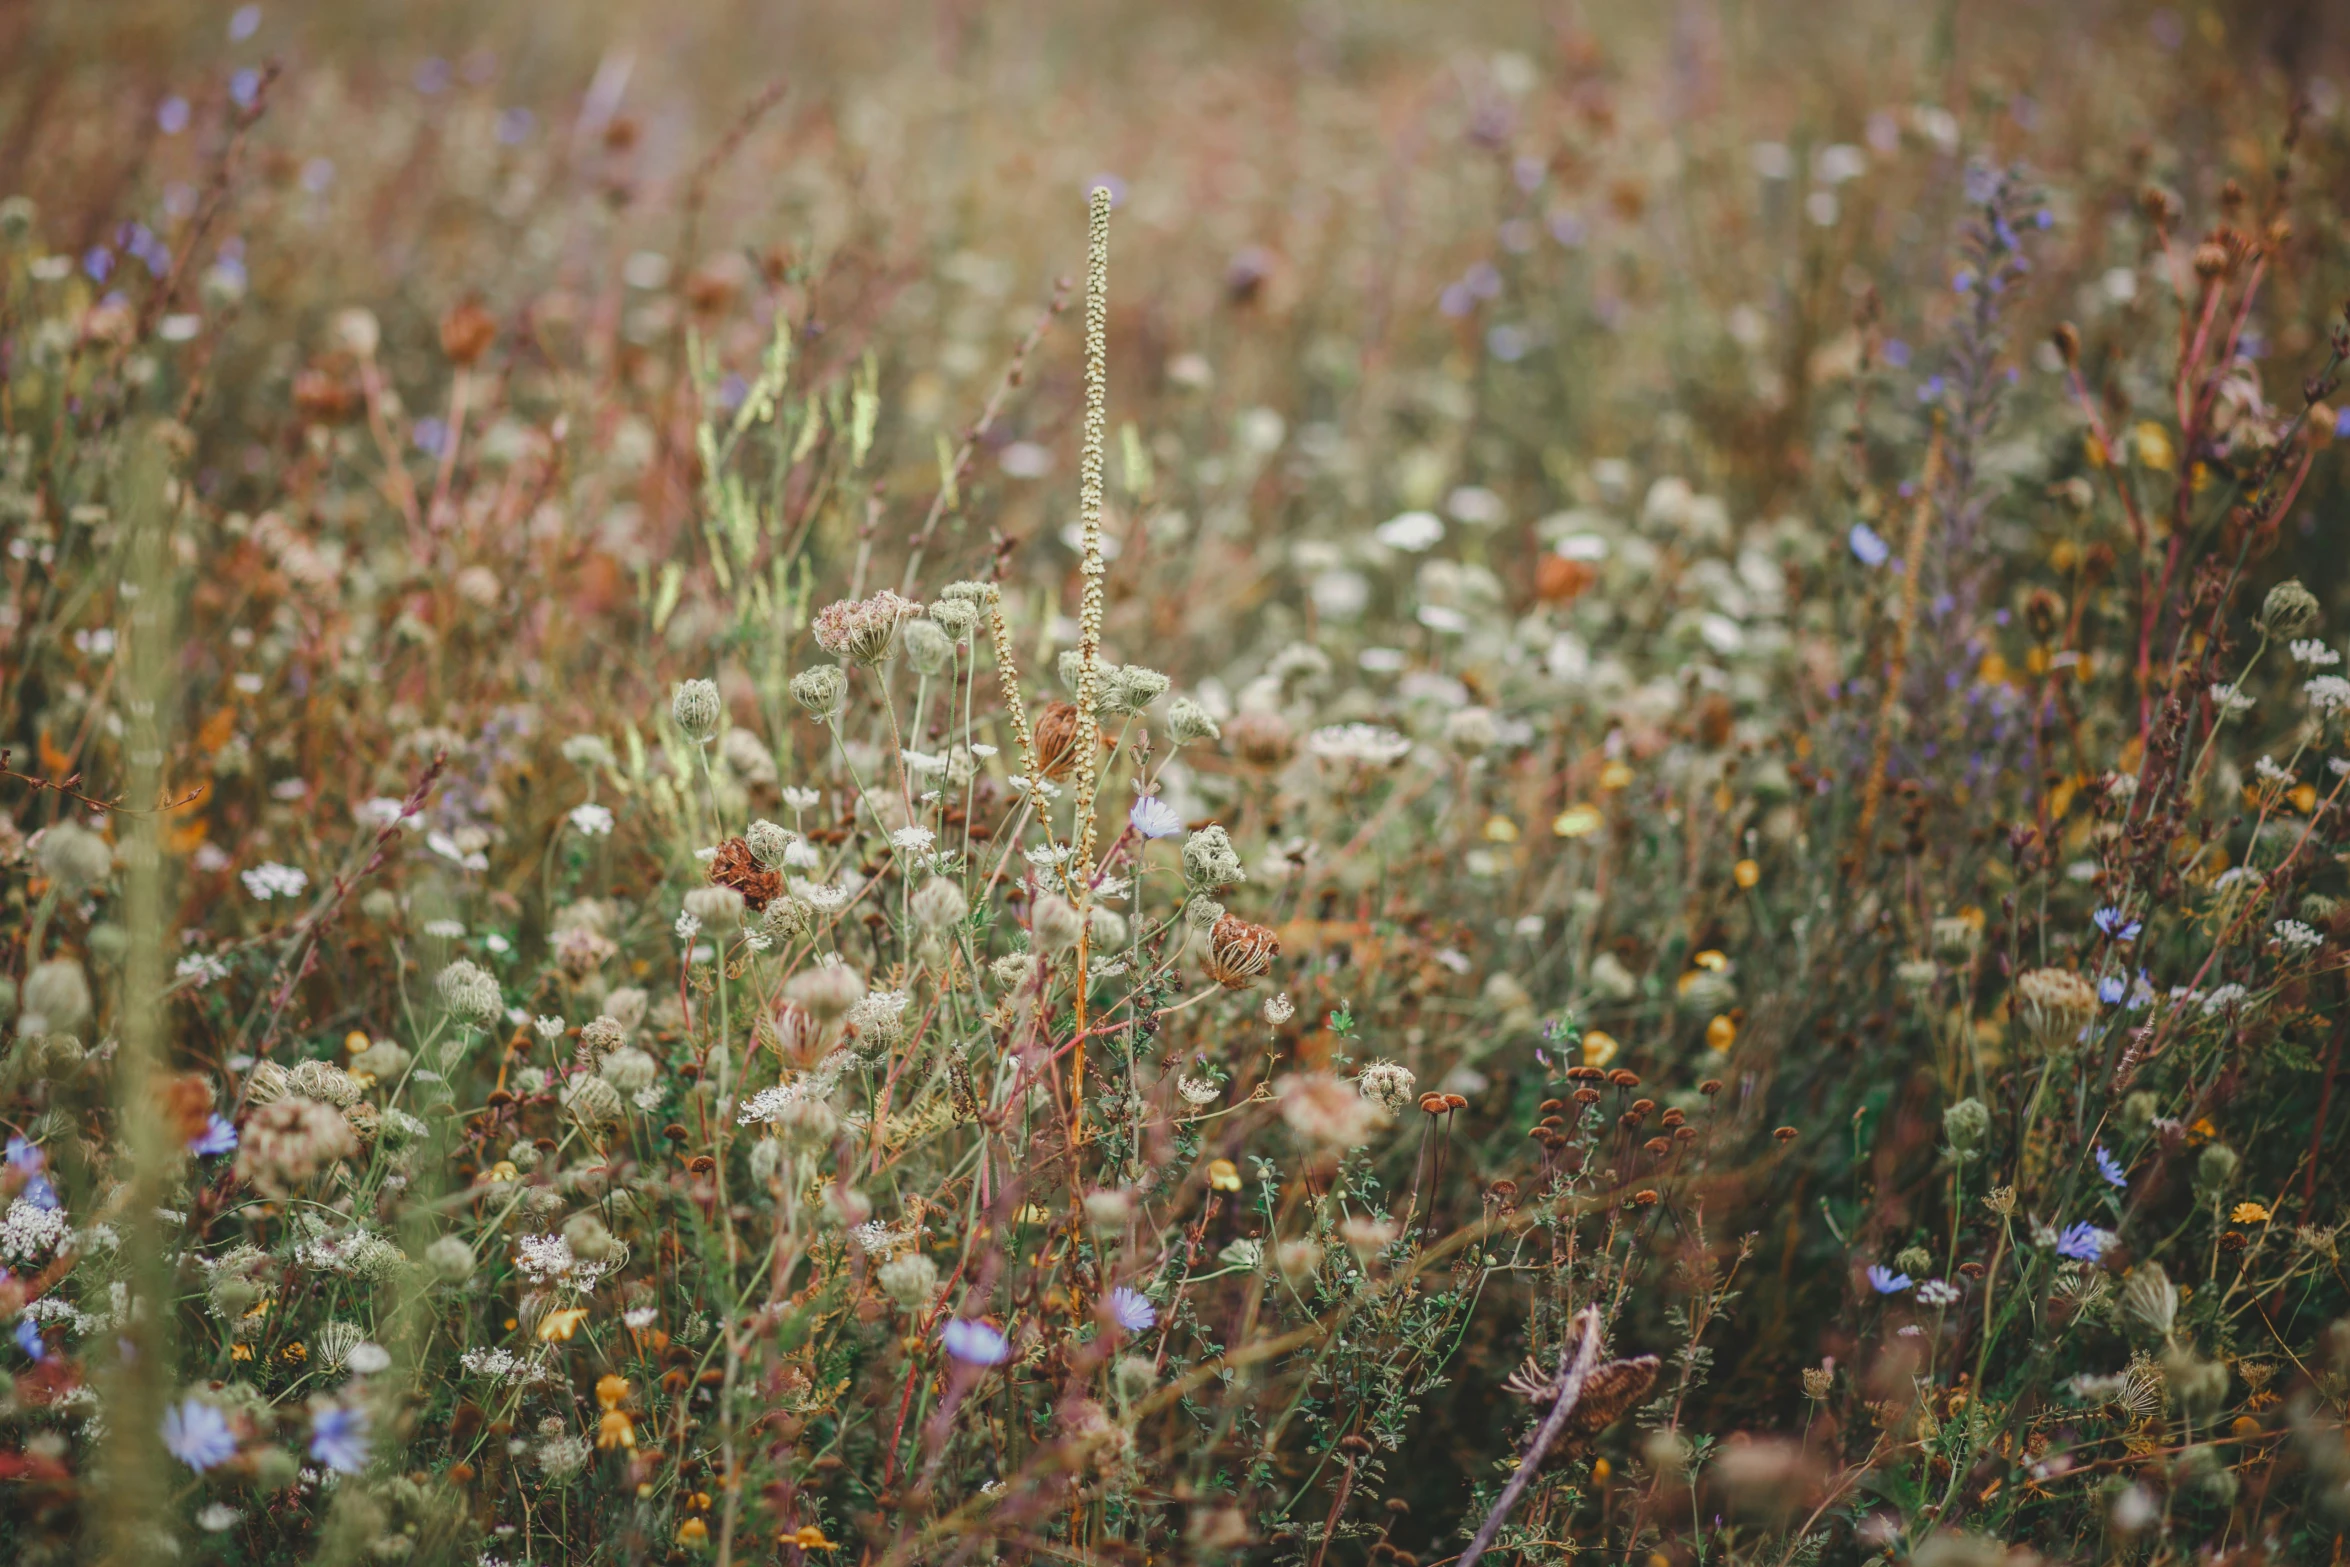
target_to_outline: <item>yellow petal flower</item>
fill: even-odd
[[[1619,760],[1607,763],[1600,774],[1599,783],[1603,790],[1611,792],[1623,789],[1631,783],[1633,776],[1631,767]]]
[[[1237,1192],[1242,1189],[1242,1181],[1237,1168],[1230,1159],[1217,1158],[1209,1163],[1207,1175],[1209,1184],[1214,1191]]]
[[[2247,1201],[2236,1205],[2231,1214],[2231,1221],[2238,1224],[2259,1224],[2268,1222],[2271,1217],[2271,1211],[2260,1203]]]
[[[1729,1016],[1717,1014],[1709,1022],[1706,1029],[1706,1041],[1708,1048],[1718,1053],[1727,1053],[1733,1046],[1737,1033],[1737,1024]]]
[[[616,1410],[627,1398],[630,1391],[628,1381],[617,1374],[607,1374],[599,1379],[595,1387],[595,1394],[600,1405],[606,1410]]]
[[[1733,879],[1738,888],[1750,890],[1758,884],[1760,877],[1760,866],[1755,860],[1748,858],[1737,862],[1733,869]]]
[[[1489,842],[1504,844],[1515,843],[1519,837],[1519,829],[1514,821],[1505,816],[1495,815],[1488,818],[1482,829],[1482,835]]]
[[[619,1447],[633,1449],[636,1445],[636,1437],[630,1417],[617,1409],[609,1409],[600,1419],[597,1441],[598,1448],[607,1450]]]
[[[569,1341],[590,1312],[584,1307],[569,1307],[549,1312],[538,1325],[537,1336],[543,1342]]]
[[[1618,1041],[1604,1030],[1586,1030],[1581,1039],[1582,1064],[1587,1067],[1604,1068],[1614,1059],[1620,1048]]]
[[[1598,830],[1603,823],[1602,815],[1596,808],[1587,804],[1578,804],[1568,808],[1555,817],[1552,824],[1552,831],[1555,836],[1563,838],[1577,838],[1589,835]]]
[[[793,1532],[782,1537],[782,1543],[796,1546],[801,1549],[834,1550],[839,1547],[825,1537],[820,1527],[811,1524],[802,1526]]]

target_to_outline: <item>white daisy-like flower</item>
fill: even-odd
[[[2289,952],[2298,954],[2313,951],[2322,946],[2324,939],[2322,935],[2304,922],[2292,919],[2276,921],[2272,928],[2272,943],[2280,946]]]
[[[594,802],[586,802],[572,809],[567,816],[575,829],[588,836],[597,837],[610,835],[615,823],[614,815],[608,807]]]
[[[891,832],[891,843],[899,853],[917,855],[929,852],[935,840],[935,835],[931,829],[920,825],[910,825]]]
[[[1401,760],[1412,749],[1410,740],[1392,729],[1365,723],[1329,725],[1315,730],[1307,737],[1306,748],[1310,754],[1324,761],[1365,767],[1384,766]]]
[[[568,1025],[564,1017],[540,1015],[534,1018],[533,1023],[534,1030],[542,1040],[552,1040],[563,1034]]]

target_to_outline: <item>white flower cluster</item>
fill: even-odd
[[[2320,718],[2338,718],[2350,713],[2350,680],[2340,676],[2324,675],[2310,679],[2303,687],[2303,693],[2313,713]]]
[[[2276,921],[2272,928],[2272,944],[2280,946],[2290,954],[2304,954],[2322,947],[2324,939],[2321,934],[2305,923],[2293,918]]]
[[[240,878],[251,896],[260,901],[268,901],[277,896],[292,898],[299,897],[306,889],[308,882],[306,872],[272,861],[242,873]]]
[[[2340,655],[2319,639],[2296,639],[2289,644],[2291,654],[2296,662],[2314,668],[2332,667],[2340,662]]]
[[[62,1244],[71,1233],[71,1222],[61,1208],[45,1207],[20,1197],[11,1203],[5,1216],[0,1218],[0,1256],[12,1261],[27,1262],[38,1260]]]
[[[550,1234],[521,1235],[517,1240],[515,1261],[518,1270],[534,1283],[564,1285],[583,1292],[591,1289],[615,1265],[616,1261],[591,1262],[577,1257],[562,1235]]]

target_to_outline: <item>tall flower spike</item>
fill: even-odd
[[[1098,708],[1102,676],[1100,652],[1106,570],[1101,533],[1106,432],[1106,333],[1110,189],[1098,184],[1089,192],[1089,228],[1086,297],[1086,398],[1081,466],[1082,591],[1077,702],[1081,725],[1075,789],[1077,872],[1090,882],[1096,845],[1095,799],[1098,780]]]

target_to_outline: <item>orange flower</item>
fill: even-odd
[[[589,1313],[586,1307],[569,1307],[549,1312],[538,1325],[537,1336],[543,1342],[569,1341]]]
[[[609,1450],[617,1447],[632,1449],[636,1446],[636,1436],[631,1419],[627,1414],[615,1408],[608,1408],[600,1419],[597,1440],[597,1448]]]
[[[1237,1192],[1242,1189],[1242,1180],[1237,1168],[1230,1159],[1217,1158],[1209,1163],[1207,1175],[1209,1184],[1214,1191]]]

